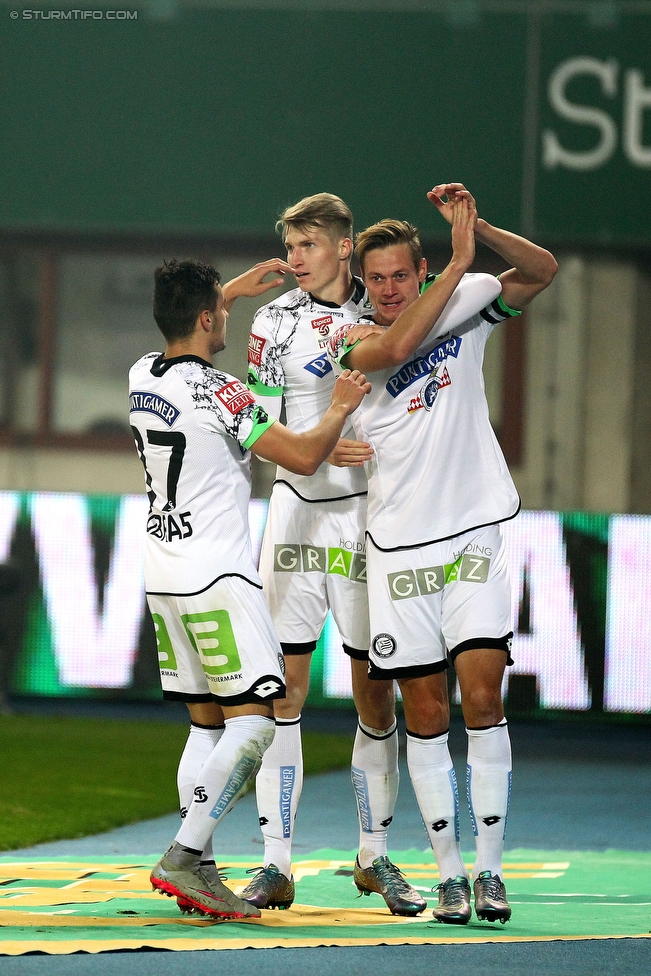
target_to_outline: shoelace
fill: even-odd
[[[254,874],[263,873],[268,880],[272,880],[280,873],[272,868],[263,866],[257,866],[246,870],[246,874]]]
[[[403,873],[398,867],[391,862],[385,862],[375,869],[381,882],[387,886],[393,885],[403,892],[409,892],[410,886],[404,878]]]
[[[455,878],[441,883],[433,888],[433,892],[442,892],[445,901],[456,901],[466,892],[466,884],[465,879],[459,879]]]
[[[505,890],[501,879],[497,876],[492,876],[489,878],[480,878],[478,879],[485,889],[488,896],[495,898],[502,898]]]

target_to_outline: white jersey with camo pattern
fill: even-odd
[[[516,515],[521,503],[490,422],[482,371],[485,344],[495,325],[516,312],[508,308],[499,297],[500,281],[488,274],[465,274],[432,331],[410,361],[397,368],[370,374],[373,389],[352,417],[356,436],[371,443],[375,453],[366,466],[369,483],[367,533],[377,549],[394,550],[420,546],[443,540],[480,526],[500,522]],[[345,330],[332,338],[329,353],[336,363],[345,355]]]
[[[361,281],[355,279],[353,296],[342,306],[319,303],[314,297],[298,288],[288,292],[259,310],[254,319],[249,340],[248,386],[269,415],[279,418],[283,399],[285,404],[287,426],[293,431],[303,432],[315,426],[328,408],[336,376],[327,354],[327,343],[334,332],[346,323],[354,323],[362,313],[370,314],[372,310]],[[300,497],[311,502],[345,497],[366,492],[366,477],[362,468],[336,467],[324,462],[312,477],[297,475],[278,466],[276,479],[289,484]],[[342,433],[342,437],[355,437],[348,423]]]
[[[241,381],[193,355],[164,360],[160,353],[150,353],[139,360],[129,372],[130,418],[138,452],[145,467],[146,487],[150,502],[145,570],[146,592],[183,595],[200,592],[222,576],[239,575],[258,587],[262,585],[252,557],[248,518],[250,491],[250,457],[248,449],[273,422]]]

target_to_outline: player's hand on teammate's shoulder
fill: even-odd
[[[352,370],[345,369],[335,382],[331,398],[332,405],[343,406],[347,413],[352,413],[371,389],[371,383],[366,380],[366,376],[358,370]]]
[[[374,452],[369,443],[344,438],[340,438],[335,448],[327,458],[327,462],[334,466],[340,467],[355,466],[362,466],[365,462],[370,460]]]
[[[281,286],[284,282],[284,275],[294,270],[288,262],[279,258],[273,258],[257,264],[240,275],[232,279],[223,286],[224,297],[227,308],[239,297],[257,297],[274,288]],[[273,279],[265,282],[265,278],[270,274],[276,275]]]
[[[346,340],[345,345],[350,348],[358,342],[373,334],[380,334],[385,331],[382,327],[371,324],[359,324],[353,326],[346,334]]]

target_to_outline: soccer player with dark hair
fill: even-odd
[[[154,316],[166,340],[164,353],[151,352],[136,363],[129,373],[131,426],[143,467],[149,503],[145,573],[147,597],[156,632],[164,698],[186,702],[192,726],[179,766],[178,785],[185,818],[170,848],[150,873],[154,889],[176,897],[182,910],[194,910],[223,920],[260,916],[257,909],[233,894],[220,880],[212,855],[211,838],[216,825],[245,792],[274,736],[273,702],[285,695],[282,655],[252,556],[248,519],[250,492],[250,450],[306,477],[314,473],[335,446],[347,417],[371,387],[361,374],[347,372],[338,379],[321,422],[298,434],[266,415],[242,382],[212,365],[212,357],[225,346],[227,307],[240,294],[259,294],[279,281],[263,282],[267,272],[283,272],[286,263],[273,260],[260,265],[221,288],[215,268],[195,261],[171,261],[155,271]]]

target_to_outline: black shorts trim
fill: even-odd
[[[163,696],[164,700],[171,701],[177,701],[189,703],[204,703],[216,701],[210,693],[204,694],[188,694],[180,692],[170,691],[163,690]]]
[[[379,668],[375,666],[371,660],[369,660],[369,678],[375,680],[381,680],[405,678],[421,677],[447,670],[450,666],[447,660],[434,663],[416,666],[391,669]]]
[[[316,650],[317,640],[300,643],[292,643],[280,642],[282,651],[284,656],[299,656],[312,653]]]
[[[353,648],[344,643],[342,646],[345,654],[353,660],[362,661],[369,661],[369,653],[368,649],[359,649]]]
[[[238,695],[232,696],[219,696],[212,693],[196,695],[170,691],[163,691],[164,699],[172,701],[181,701],[188,703],[214,702],[222,706],[231,707],[250,704],[263,705],[277,699],[282,699],[286,697],[286,686],[274,675],[263,675],[255,682],[255,686]],[[279,685],[278,689],[264,695],[255,694],[255,688],[265,684],[267,682],[272,682]]]
[[[294,486],[285,480],[281,479],[277,479],[273,481],[272,489],[277,485],[283,485],[293,492],[300,500],[309,504],[319,504],[331,502],[336,502],[361,497],[366,497],[368,493],[367,491],[358,492],[340,496],[314,499],[306,498],[299,493]]]
[[[447,541],[461,535],[494,525],[498,525],[513,519],[519,514],[522,505],[520,497],[518,499],[518,504],[516,509],[513,513],[502,518],[485,523],[470,526],[459,531],[446,536],[427,540],[414,544],[410,545],[391,547],[382,547],[374,540],[370,532],[367,529],[365,534],[376,549],[382,552],[394,552],[411,550],[426,547],[440,542]]]
[[[187,597],[201,594],[209,589],[219,580],[231,577],[238,578],[243,580],[253,587],[262,590],[262,584],[256,583],[239,573],[226,573],[218,576],[203,588],[197,591],[180,593],[176,592],[156,591],[145,590],[147,595],[162,596],[170,596]]]
[[[473,638],[462,642],[449,652],[450,660],[454,661],[459,654],[467,650],[476,649],[492,648],[502,650],[507,654],[507,667],[515,664],[510,654],[511,648],[511,643],[513,636],[513,632],[510,632],[502,638]]]

